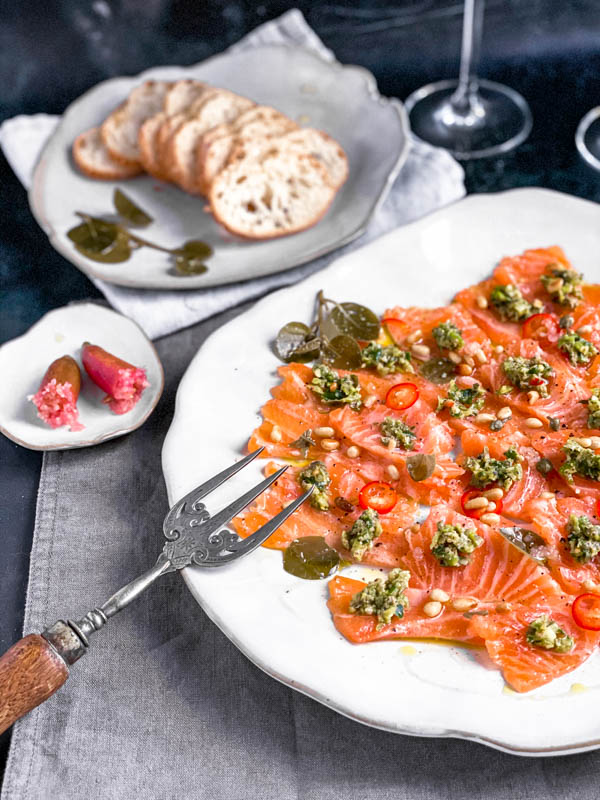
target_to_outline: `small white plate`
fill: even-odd
[[[163,369],[154,347],[136,323],[114,311],[95,303],[78,303],[50,311],[23,335],[4,344],[0,349],[0,373],[3,377],[0,387],[0,432],[23,447],[34,450],[58,450],[90,446],[125,434],[141,426],[152,412],[161,395],[164,383]],[[92,382],[81,365],[80,350],[84,341],[89,341],[133,364],[145,369],[149,383],[135,407],[124,415],[116,415],[102,401],[105,393]],[[36,392],[50,362],[64,355],[71,355],[79,364],[82,374],[82,385],[78,402],[79,420],[85,429],[71,432],[67,426],[53,429],[37,417],[37,408],[26,398]]]
[[[110,79],[97,85],[69,106],[38,161],[29,195],[32,212],[54,246],[65,257],[86,274],[123,286],[171,289],[204,288],[268,275],[308,262],[360,236],[387,193],[409,150],[408,125],[404,108],[398,101],[385,99],[378,94],[375,79],[366,69],[327,61],[300,47],[272,45],[219,56],[192,67],[163,67],[151,69],[135,77]],[[100,123],[127,95],[133,87],[148,79],[174,80],[193,77],[240,93],[260,103],[275,106],[300,123],[324,130],[341,143],[349,158],[349,177],[325,217],[318,224],[299,234],[265,242],[248,242],[229,236],[203,209],[205,200],[186,194],[178,188],[146,176],[116,183],[87,178],[74,167],[70,153],[72,142],[79,133]],[[117,184],[156,220],[141,235],[159,244],[174,247],[190,239],[200,239],[211,245],[215,254],[207,261],[208,271],[205,275],[184,277],[174,275],[169,255],[143,247],[123,264],[101,264],[79,254],[66,234],[78,221],[76,210],[99,216],[113,213],[112,194]]]
[[[187,568],[182,574],[193,594],[209,616],[250,659],[269,674],[355,720],[393,732],[417,735],[469,738],[520,755],[555,755],[600,748],[600,653],[595,653],[581,668],[523,696],[506,690],[502,675],[473,650],[423,642],[389,641],[354,647],[335,630],[326,606],[327,583],[301,580],[283,571],[281,553],[261,548],[248,557],[218,570]],[[392,304],[436,306],[450,302],[457,290],[487,277],[501,256],[558,243],[589,282],[600,282],[600,208],[597,204],[547,190],[521,189],[498,194],[474,195],[389,234],[337,260],[321,272],[292,287],[273,293],[214,333],[192,361],[179,387],[175,415],[163,448],[163,468],[171,503],[241,456],[251,431],[260,420],[259,410],[277,379],[278,362],[270,347],[277,329],[290,320],[310,320],[318,290],[340,301],[361,301],[380,313]],[[259,466],[256,462],[205,500],[213,513],[258,480]],[[215,390],[207,392],[206,375]],[[195,454],[202,447],[202,462]]]

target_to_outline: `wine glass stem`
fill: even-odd
[[[471,124],[481,115],[482,111],[478,87],[478,70],[482,36],[484,5],[485,0],[465,0],[464,9],[460,69],[458,86],[450,101],[452,108],[457,118],[463,118],[466,124]]]

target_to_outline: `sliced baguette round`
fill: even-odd
[[[218,126],[202,136],[197,146],[196,161],[196,177],[198,188],[203,194],[207,193],[214,178],[226,164],[235,146],[248,140],[269,139],[296,130],[298,126],[288,117],[272,108],[259,106],[252,111],[258,112],[261,108],[261,113],[241,115],[232,123]],[[240,121],[242,116],[246,117],[246,121]]]
[[[127,179],[138,175],[141,171],[140,167],[136,165],[131,166],[125,165],[114,160],[106,148],[102,140],[98,126],[80,134],[73,143],[72,152],[75,163],[84,174],[92,178],[108,180],[118,180]]]
[[[165,160],[168,164],[169,172],[175,182],[184,190],[193,194],[199,194],[200,190],[196,178],[196,155],[197,145],[202,135],[213,127],[232,120],[255,104],[250,100],[227,90],[217,90],[208,94],[205,100],[199,104],[193,115],[180,125],[169,139],[166,148]]]
[[[173,83],[166,92],[162,110],[168,115],[172,115],[186,111],[190,106],[211,88],[207,83],[193,79],[183,79]]]
[[[140,154],[140,161],[143,168],[147,173],[158,179],[165,179],[165,175],[161,167],[158,155],[157,142],[158,132],[167,116],[164,111],[150,117],[144,121],[140,127],[138,135],[138,143]]]
[[[100,128],[102,138],[105,145],[112,157],[121,163],[132,166],[141,164],[138,140],[139,129],[145,120],[162,110],[164,99],[170,84],[164,81],[155,81],[149,80],[131,91],[126,101],[108,116]]]
[[[301,128],[281,136],[274,140],[255,140],[248,138],[238,143],[233,149],[229,158],[229,163],[250,158],[261,159],[276,147],[279,153],[287,153],[296,152],[310,155],[322,163],[328,172],[332,186],[336,190],[340,188],[346,180],[348,175],[348,162],[345,152],[339,143],[327,134],[319,130],[311,128]]]
[[[209,195],[210,208],[216,220],[232,233],[245,238],[261,240],[284,236],[304,230],[318,222],[328,209],[336,193],[327,171],[321,162],[311,156],[295,152],[291,152],[283,156],[278,154],[264,157],[261,162],[253,158],[237,161],[228,166],[217,175],[212,184]]]

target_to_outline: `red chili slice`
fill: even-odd
[[[599,498],[596,502],[596,516],[600,517],[600,500]]]
[[[461,497],[461,508],[464,515],[474,519],[480,519],[482,515],[489,513],[489,507],[470,509],[465,508],[465,504],[474,498],[483,496],[482,491],[475,489],[467,489]],[[496,506],[493,513],[501,514],[503,506],[502,499],[500,498],[493,501]]]
[[[410,408],[417,400],[419,396],[419,392],[417,386],[412,383],[399,383],[390,388],[386,395],[385,404],[390,408],[396,410],[404,410]]]
[[[539,313],[533,315],[525,320],[522,327],[522,334],[524,338],[529,338],[541,342],[545,342],[553,344],[557,342],[561,332],[558,322],[553,315],[544,313]]]
[[[374,481],[364,485],[359,494],[359,500],[360,506],[364,509],[370,508],[381,514],[389,513],[395,506],[398,500],[398,496],[396,491],[390,484],[385,482]]]
[[[384,318],[381,323],[389,335],[394,341],[397,344],[409,334],[409,326],[405,321],[394,318]]]
[[[530,380],[530,385],[535,386],[539,386],[544,384],[545,383],[544,379],[538,376],[532,376]]]
[[[578,596],[574,601],[571,609],[573,618],[577,625],[585,630],[600,631],[600,595],[589,592]]]

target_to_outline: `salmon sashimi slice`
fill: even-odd
[[[600,584],[600,555],[586,563],[580,563],[571,555],[567,541],[567,526],[570,516],[587,516],[594,525],[600,525],[598,503],[590,496],[583,498],[566,497],[544,498],[535,498],[526,504],[524,517],[532,522],[532,528],[543,538],[547,545],[547,562],[553,576],[565,591],[575,595],[589,590],[584,584],[590,582],[595,585]]]
[[[503,459],[505,452],[511,448],[515,448],[521,458],[522,478],[514,483],[503,496],[503,513],[518,519],[522,518],[523,508],[528,501],[538,496],[545,491],[551,491],[563,482],[553,473],[549,476],[545,476],[536,468],[540,459],[538,451],[521,437],[513,436],[504,437],[500,435],[491,436],[487,433],[475,430],[465,430],[460,437],[464,456],[479,456],[487,446],[491,458]],[[467,482],[464,486],[468,486],[470,474],[467,470]]]
[[[374,616],[354,614],[349,611],[349,605],[352,597],[366,586],[364,582],[336,575],[328,584],[329,594],[328,606],[336,629],[349,641],[356,644],[389,639],[432,639],[449,640],[481,646],[483,640],[471,632],[469,618],[449,607],[445,607],[437,617],[430,618],[424,614],[423,607],[428,600],[428,593],[410,588],[405,592],[410,604],[401,618],[395,616],[390,623],[377,630],[377,618]]]
[[[490,658],[502,671],[505,681],[518,692],[531,691],[577,668],[588,658],[597,646],[600,634],[580,629],[572,619],[569,601],[563,600],[559,603],[549,603],[535,607],[518,606],[508,613],[473,617],[469,627],[470,633],[483,639]],[[572,652],[559,653],[529,644],[525,638],[528,624],[545,613],[575,640]]]
[[[404,567],[411,572],[411,586],[424,590],[441,589],[452,597],[468,595],[482,602],[517,602],[529,604],[538,602],[546,596],[559,594],[559,587],[551,577],[548,570],[541,567],[529,557],[522,554],[491,527],[456,512],[448,506],[438,505],[431,509],[428,517],[418,530],[406,530],[407,551],[403,558]],[[431,545],[438,523],[456,525],[473,530],[483,539],[483,543],[470,554],[470,562],[464,566],[454,567],[442,566],[431,552]]]
[[[375,475],[382,476],[381,472],[368,473],[358,464],[349,465],[350,459],[340,463],[329,457],[325,462],[331,478],[330,493],[331,500],[330,511],[315,510],[307,501],[266,541],[265,546],[274,549],[285,549],[293,540],[307,536],[323,536],[329,545],[340,552],[348,560],[352,560],[351,554],[342,546],[341,534],[351,526],[364,510],[356,505],[359,491],[366,482]],[[399,566],[407,545],[402,531],[414,522],[417,511],[417,504],[404,496],[399,496],[397,504],[391,512],[379,517],[383,532],[361,561],[372,566],[391,568]],[[253,533],[303,492],[297,480],[298,470],[290,469],[246,510],[233,520],[232,524],[237,534],[244,538]],[[346,511],[336,506],[334,500],[337,495],[343,497],[355,506],[352,511]],[[270,475],[277,469],[277,465],[270,463],[265,470]]]
[[[579,476],[575,474],[571,483],[560,475],[560,468],[564,463],[566,458],[563,447],[568,440],[573,437],[575,431],[564,429],[556,432],[545,431],[531,437],[531,445],[543,458],[547,459],[552,463],[554,470],[551,474],[555,484],[552,488],[568,496],[579,497],[589,497],[595,500],[600,499],[600,482]],[[598,430],[581,429],[576,431],[576,438],[588,438],[598,435]]]

